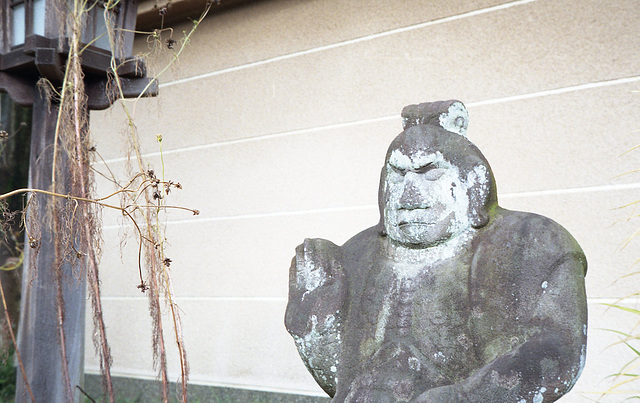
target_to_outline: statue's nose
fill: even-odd
[[[427,195],[423,193],[419,186],[417,186],[415,182],[411,177],[405,178],[405,182],[402,194],[399,200],[400,208],[407,209],[413,209],[428,208],[429,204],[427,199]]]

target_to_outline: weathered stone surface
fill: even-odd
[[[408,106],[403,111],[404,131],[391,143],[382,172],[379,192],[380,222],[339,246],[322,239],[307,239],[298,247],[290,269],[290,290],[285,322],[310,373],[335,402],[552,402],[570,390],[579,376],[585,361],[587,312],[584,280],[587,264],[581,248],[566,230],[550,219],[535,214],[505,210],[498,206],[496,186],[490,166],[480,151],[465,136],[469,118],[461,102],[450,101]]]

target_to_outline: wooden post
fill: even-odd
[[[117,98],[155,96],[159,90],[157,81],[147,77],[144,63],[135,59],[132,54],[137,8],[137,0],[121,0],[114,12],[116,48],[112,55],[88,40],[101,33],[91,29],[85,31],[79,26],[70,27],[57,11],[56,0],[46,0],[44,32],[36,33],[30,26],[35,3],[26,1],[26,36],[23,45],[11,46],[7,32],[20,25],[11,27],[10,11],[12,3],[7,0],[0,0],[0,15],[4,15],[0,35],[0,89],[8,92],[17,104],[34,106],[29,168],[29,187],[44,190],[53,190],[59,194],[88,197],[89,184],[83,176],[88,168],[79,139],[89,120],[88,111],[108,108]],[[36,402],[53,403],[79,400],[81,393],[76,389],[83,381],[84,327],[87,259],[91,259],[90,272],[94,291],[99,281],[92,241],[85,238],[79,246],[74,231],[83,226],[87,238],[91,236],[87,210],[80,206],[72,224],[63,217],[56,206],[73,207],[74,200],[62,197],[55,200],[42,195],[31,196],[37,204],[28,209],[18,345],[28,381]],[[77,97],[73,113],[84,114],[74,129],[77,148],[69,155],[77,154],[78,158],[68,156],[66,152],[57,152],[54,160],[54,141],[59,105],[49,104],[46,95],[41,94],[35,82],[44,77],[54,88],[60,87],[65,76],[65,62],[71,57],[79,57],[73,67],[85,71],[86,107]],[[20,372],[17,378],[16,402],[32,401]],[[74,11],[92,19],[105,10],[97,6]],[[107,84],[113,75],[112,64],[117,66],[120,92],[114,92],[115,86]],[[77,174],[75,183],[67,176],[73,163]],[[108,368],[109,356],[103,352],[103,366]],[[57,166],[54,190],[52,175],[53,164]],[[69,253],[70,242],[81,249]],[[108,354],[108,346],[103,336],[101,343]],[[69,32],[77,40],[67,41]],[[71,84],[76,89],[80,88],[77,82]],[[102,327],[101,336],[106,333]]]
[[[39,224],[39,228],[27,228],[23,277],[21,315],[18,344],[27,374],[27,378],[37,402],[61,402],[78,401],[81,394],[75,386],[82,386],[84,359],[84,325],[86,290],[86,276],[83,265],[72,266],[69,262],[63,260],[68,257],[61,253],[63,234],[52,229],[56,217],[47,218],[47,209],[51,205],[39,194],[36,208],[28,213],[38,215],[27,217],[27,224],[34,222]],[[34,100],[30,162],[29,187],[49,190],[52,182],[53,145],[58,108],[56,104],[51,104],[37,91]],[[31,402],[22,377],[18,374],[17,381],[16,402]],[[70,184],[68,178],[58,177],[57,192],[70,194]],[[62,168],[60,172],[66,172],[65,168],[64,153],[59,153],[57,164]],[[64,326],[59,326],[61,320]]]

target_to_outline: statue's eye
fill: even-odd
[[[437,180],[441,177],[443,176],[446,171],[446,169],[440,168],[434,168],[429,170],[424,174],[427,180],[433,181]]]
[[[413,171],[419,174],[424,175],[425,179],[432,181],[440,178],[444,173],[446,169],[440,168],[434,164],[428,164]]]
[[[388,164],[388,171],[391,175],[392,174],[399,176],[404,176],[406,172],[406,171],[403,170],[390,164]]]
[[[416,169],[413,171],[419,174],[424,174],[434,169],[434,168],[433,164],[428,164],[426,165],[425,165]]]

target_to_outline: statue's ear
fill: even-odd
[[[468,216],[472,227],[477,229],[486,225],[489,221],[489,213],[488,209],[491,202],[490,198],[491,194],[491,189],[493,182],[490,171],[482,164],[474,166],[473,170],[468,173],[466,180],[468,186],[467,191],[469,199],[469,205]]]
[[[405,130],[411,126],[424,125],[428,124],[438,126],[450,132],[456,133],[466,137],[469,119],[468,112],[466,108],[462,102],[455,100],[443,101],[426,103],[415,105],[409,105],[403,109],[402,114],[403,126]]]

